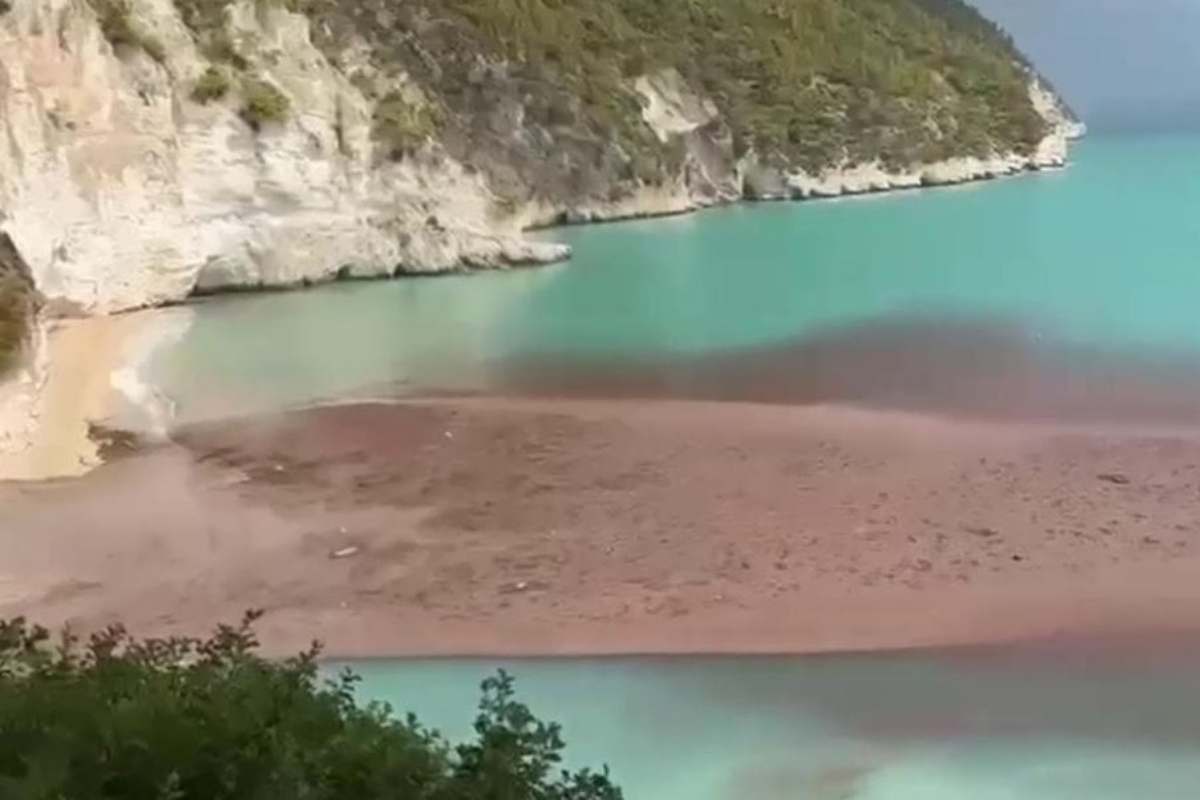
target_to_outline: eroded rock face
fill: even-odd
[[[372,104],[310,44],[307,18],[248,1],[236,7],[233,25],[241,36],[252,39],[261,75],[289,96],[293,110],[286,121],[254,130],[239,116],[235,99],[202,105],[189,98],[195,79],[208,67],[170,0],[140,0],[133,4],[139,21],[167,53],[161,64],[137,48],[114,49],[103,36],[90,5],[72,0],[18,0],[0,22],[0,109],[7,140],[0,148],[0,208],[4,213],[3,229],[14,239],[54,311],[100,313],[177,301],[198,288],[287,284],[327,279],[341,272],[364,276],[550,261],[567,257],[566,247],[522,239],[515,227],[493,219],[493,195],[483,179],[429,147],[401,162],[379,158],[370,135]]]
[[[310,19],[274,3],[237,0],[222,23],[257,79],[279,90],[291,106],[285,119],[251,126],[243,117],[238,93],[201,104],[192,91],[210,64],[173,0],[132,0],[129,7],[141,30],[158,48],[110,45],[86,0],[15,0],[0,20],[0,112],[6,137],[0,147],[0,229],[11,237],[53,313],[103,313],[180,301],[196,290],[317,282],[341,275],[366,276],[502,267],[564,259],[569,248],[521,236],[526,227],[679,212],[748,197],[802,198],[956,182],[1064,164],[1072,124],[1052,93],[1033,82],[1034,104],[1054,129],[1034,155],[960,159],[890,173],[877,164],[839,164],[815,175],[774,163],[760,164],[753,153],[738,158],[716,105],[670,69],[631,80],[646,126],[675,157],[670,175],[640,178],[617,143],[558,153],[560,139],[541,141],[506,65],[481,62],[470,77],[481,97],[474,133],[493,146],[484,153],[426,136],[401,156],[380,141],[373,126],[382,98],[388,91],[419,105],[422,90],[393,66],[370,62],[381,43],[367,44],[360,31],[318,48]],[[570,121],[574,100],[564,94],[558,106],[537,112]]]

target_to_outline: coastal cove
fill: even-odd
[[[575,248],[574,261],[545,269],[321,286],[305,291],[213,296],[179,307],[77,322],[53,335],[105,345],[76,351],[62,398],[103,395],[114,423],[154,420],[159,432],[74,480],[0,484],[1,616],[23,613],[88,631],[117,620],[151,636],[190,632],[258,606],[266,652],[284,657],[321,638],[331,671],[348,665],[364,674],[360,700],[386,700],[457,737],[471,722],[461,698],[487,673],[507,667],[533,708],[565,723],[569,763],[608,763],[631,798],[793,798],[1047,800],[1175,800],[1196,785],[1200,740],[1195,721],[1200,552],[1200,333],[1193,322],[1200,246],[1200,139],[1094,137],[1079,144],[1071,169],[982,184],[831,201],[734,206],[677,217],[542,232]],[[705,766],[692,772],[663,767],[674,758]]]
[[[521,235],[524,229],[555,220],[586,221],[683,211],[750,197],[819,196],[945,183],[1062,165],[1081,125],[1000,30],[959,0],[879,0],[868,7],[842,0],[794,3],[784,14],[769,0],[654,5],[626,0],[600,7],[583,0],[520,7],[495,0],[373,2],[248,0],[22,0],[0,12],[1,114],[10,121],[12,147],[0,152],[2,225],[53,313],[102,314],[181,301],[198,290],[307,284],[335,278],[488,269],[561,260],[567,249]]]
[[[160,350],[147,373],[186,421],[351,397],[452,391],[836,402],[971,414],[1004,412],[981,387],[1010,381],[1023,390],[1006,394],[1021,416],[1053,417],[1080,411],[1089,419],[1105,419],[1105,407],[1126,422],[1181,421],[1168,407],[1186,408],[1200,343],[1188,299],[1197,287],[1189,256],[1200,244],[1197,186],[1185,164],[1195,163],[1200,140],[1184,137],[1093,138],[1080,144],[1072,168],[1010,181],[808,204],[750,205],[612,226],[557,229],[541,234],[576,249],[572,263],[539,270],[388,283],[340,284],[305,292],[211,298],[193,306],[194,322],[177,347]],[[1119,398],[1114,376],[1135,376],[1119,390],[1139,397]],[[1097,402],[1094,412],[1080,407],[1085,395]],[[880,369],[891,359],[906,369]]]
[[[35,347],[23,369],[0,386],[0,478],[25,479],[79,474],[99,464],[99,446],[87,437],[89,423],[126,428],[156,437],[164,435],[178,409],[175,386],[163,391],[142,379],[156,353],[160,364],[174,357],[163,350],[180,338],[191,324],[192,311],[186,308],[160,312],[137,312],[120,316],[120,321],[92,320],[43,320],[33,341]],[[857,199],[1009,177],[1029,177],[1032,167],[1013,159],[961,160],[931,166],[933,178],[921,172],[899,174],[882,172],[875,166],[833,173],[816,182],[806,179],[780,195],[759,200],[812,200]],[[698,212],[689,199],[667,199],[665,204],[614,209],[581,218],[575,222],[627,221],[626,217],[674,217]],[[326,393],[374,387],[380,376],[358,376],[350,383],[311,387],[317,393],[283,400],[287,404],[331,397]],[[1066,137],[1080,134],[1083,125],[1064,122],[1039,169],[1056,167],[1065,157]],[[537,235],[547,252],[570,253],[571,246],[562,242],[579,238],[575,230],[551,227]],[[412,378],[427,389],[458,389],[463,376],[461,369],[432,378],[417,369]],[[191,304],[203,317],[205,308],[235,300],[249,300],[244,288],[230,296],[217,292],[204,293]],[[68,342],[86,339],[90,331],[107,343],[102,353],[88,354],[86,364],[78,361],[84,354]],[[263,408],[253,404],[243,407],[210,408],[201,413],[235,413]],[[322,303],[331,295],[319,293],[305,304]],[[500,280],[511,285],[521,280],[507,275]],[[279,295],[266,290],[262,298],[266,302]],[[175,370],[185,374],[190,368],[184,363]],[[192,415],[190,396],[183,401]],[[596,261],[590,252],[584,263]],[[71,379],[54,378],[55,371]],[[644,355],[655,356],[653,346]],[[79,385],[89,388],[80,394]]]
[[[576,261],[550,269],[324,286],[309,291],[206,298],[190,306],[121,317],[147,323],[128,347],[113,345],[125,385],[146,403],[121,402],[116,420],[158,419],[150,442],[76,483],[11,487],[5,502],[16,527],[67,537],[86,508],[97,549],[80,551],[74,569],[28,552],[13,576],[13,598],[33,598],[53,618],[117,612],[156,628],[141,608],[164,609],[173,626],[197,612],[179,587],[233,570],[202,606],[210,617],[236,615],[244,605],[274,605],[277,646],[307,641],[313,624],[339,655],[683,651],[801,652],[1004,640],[1100,626],[1192,628],[1195,609],[1186,587],[1195,544],[1189,485],[1196,464],[1200,337],[1194,324],[1197,182],[1180,164],[1197,163],[1200,139],[1098,137],[1083,143],[1071,170],[981,185],[828,202],[742,206],[667,219],[555,230],[576,248]],[[176,552],[182,572],[162,584],[145,576],[101,579],[109,555],[135,563],[141,550]],[[749,625],[782,600],[840,610],[797,625]],[[398,601],[420,637],[363,636],[372,619],[394,618]],[[323,554],[350,546],[397,554],[366,567],[353,559],[329,573]],[[498,630],[486,614],[496,601],[527,609]],[[106,502],[154,486],[161,505]],[[555,577],[599,563],[602,573],[567,584]],[[424,578],[396,595],[390,586],[413,568]],[[730,473],[758,476],[738,492],[726,486]],[[695,554],[687,560],[660,545],[664,538]],[[341,582],[353,574],[358,600],[346,599]],[[494,562],[500,544],[526,554]]]
[[[188,799],[489,800],[1192,800],[1200,786],[1200,134],[1190,0],[946,0],[0,0],[0,593],[0,794],[84,800],[93,794]]]

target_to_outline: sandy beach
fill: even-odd
[[[0,485],[1,528],[0,617],[23,614],[53,625],[67,622],[86,630],[118,619],[142,634],[196,633],[254,606],[267,609],[260,632],[270,653],[288,653],[320,638],[333,656],[820,652],[994,642],[1062,636],[1142,634],[1200,629],[1200,439],[1186,431],[967,422],[891,412],[735,403],[432,398],[402,402],[334,406],[190,427],[76,479]]]
[[[166,435],[167,421],[161,400],[140,380],[139,371],[157,348],[190,325],[190,311],[184,308],[102,317],[50,320],[38,334],[38,343],[23,371],[0,385],[0,481],[35,481],[84,475],[101,464],[100,444],[93,435],[93,425],[106,425],[135,430],[157,439]]]

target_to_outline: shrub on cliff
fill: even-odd
[[[185,800],[249,800],[253,798],[306,798],[322,800],[620,800],[621,794],[604,773],[559,771],[562,739],[558,726],[541,722],[513,698],[513,679],[503,673],[484,682],[474,740],[454,747],[411,717],[397,719],[385,705],[357,706],[353,699],[354,677],[348,674],[324,685],[318,677],[315,648],[283,663],[258,658],[250,614],[239,627],[222,626],[210,639],[136,640],[114,627],[82,645],[71,637],[51,648],[46,631],[19,620],[0,623],[0,797],[67,799],[133,798]]]
[[[219,66],[209,66],[196,82],[192,92],[192,98],[200,103],[207,103],[224,97],[230,90],[231,84],[228,74]]]
[[[174,0],[176,6],[184,23],[194,35],[200,50],[209,60],[221,64],[227,64],[240,71],[249,68],[249,62],[239,51],[228,28],[228,10],[233,0]]]
[[[282,122],[286,119],[290,110],[290,101],[277,87],[265,81],[255,78],[247,78],[242,85],[243,104],[240,115],[257,132],[265,123]]]
[[[763,160],[780,161],[816,171],[842,163],[880,160],[895,168],[957,156],[1033,150],[1046,129],[1028,97],[1029,72],[1010,39],[963,0],[526,0],[324,0],[314,6],[296,1],[321,23],[313,26],[313,37],[334,63],[346,50],[368,42],[375,67],[384,73],[405,74],[447,115],[441,132],[458,157],[496,164],[498,174],[514,163],[529,184],[546,183],[546,164],[564,164],[562,174],[583,173],[594,163],[609,171],[615,153],[642,175],[679,169],[643,120],[642,100],[631,84],[634,77],[674,68],[690,87],[714,101],[739,155],[752,148]],[[562,183],[575,193],[582,179]]]
[[[125,47],[142,50],[159,64],[166,62],[166,50],[160,41],[143,29],[140,23],[134,18],[132,8],[127,0],[89,0],[97,15],[102,33],[115,51]]]
[[[398,160],[416,150],[437,131],[438,119],[437,112],[426,106],[419,106],[408,101],[398,92],[391,92],[380,100],[375,109],[373,116],[372,135],[383,147],[390,158]]]

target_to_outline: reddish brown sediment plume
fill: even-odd
[[[1194,579],[1200,566],[1200,442],[1189,433],[960,422],[896,413],[724,403],[456,399],[329,407],[189,428],[172,443],[113,462],[79,481],[0,487],[1,527],[0,617],[19,613],[87,628],[119,618],[145,634],[195,631],[253,606],[267,609],[263,632],[272,651],[290,652],[316,635],[337,655],[807,652],[952,644],[1073,635],[1196,629],[1200,602]]]

